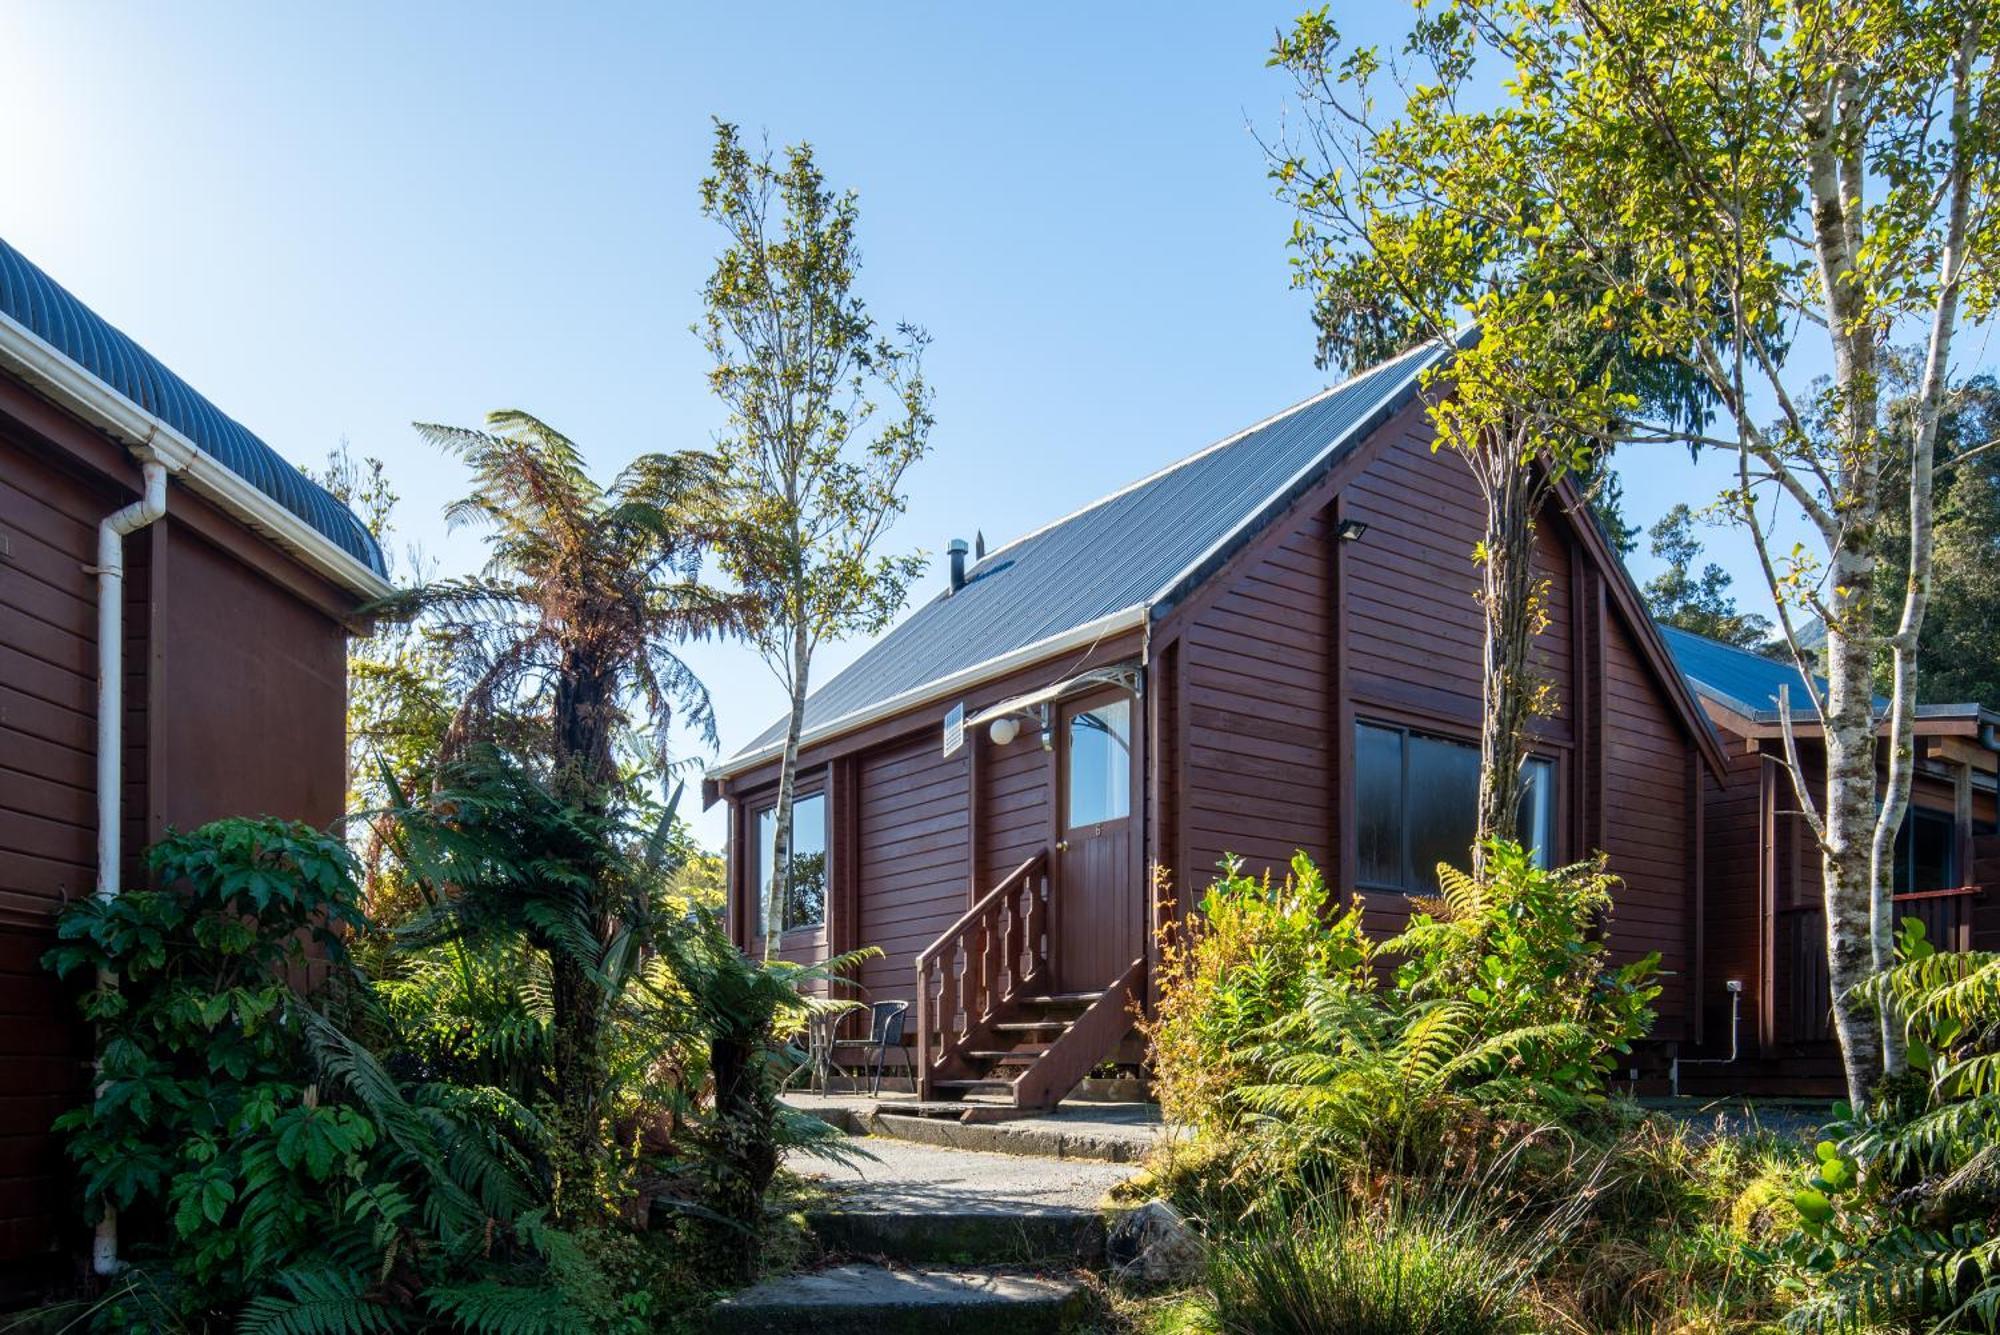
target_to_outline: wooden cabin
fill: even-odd
[[[268,814],[328,825],[344,812],[346,793],[346,639],[360,605],[389,591],[378,546],[350,511],[14,250],[0,241],[0,1287],[56,1283],[82,1249],[81,1205],[51,1120],[89,1098],[92,1044],[72,1001],[39,965],[63,903],[143,876],[142,851],[170,826],[186,829],[223,816]],[[111,538],[107,568],[101,525],[122,510],[133,531]],[[141,514],[125,509],[145,498],[159,503]]]
[[[1710,985],[1702,997],[1707,1043],[1681,1064],[1683,1091],[1834,1097],[1845,1093],[1841,1061],[1831,1029],[1821,858],[1784,760],[1779,696],[1787,691],[1811,801],[1824,807],[1824,748],[1806,684],[1793,665],[1669,627],[1662,634],[1725,744],[1728,783],[1705,785],[1704,964]],[[1921,706],[1916,725],[1919,752],[1909,811],[1895,847],[1894,886],[1897,917],[1918,917],[1937,948],[2000,950],[2000,899],[1985,888],[2000,882],[2000,835],[1996,835],[1995,779],[2000,716],[1975,703]]]
[[[1465,464],[1433,447],[1419,380],[1440,354],[1426,347],[1372,369],[990,552],[953,550],[950,585],[809,697],[800,763],[797,854],[779,902],[782,955],[802,961],[871,944],[885,952],[859,972],[865,998],[914,1001],[918,1080],[928,1097],[992,1094],[1026,1108],[1054,1104],[1102,1061],[1133,1059],[1131,1008],[1146,998],[1157,924],[1176,896],[1154,892],[1156,867],[1192,902],[1226,854],[1281,876],[1295,849],[1316,858],[1343,895],[1364,894],[1371,926],[1393,932],[1440,859],[1463,860],[1474,822],[1482,624],[1471,557],[1484,509]],[[1723,752],[1622,567],[1572,500],[1540,521],[1536,557],[1548,579],[1550,624],[1536,646],[1560,707],[1538,724],[1522,835],[1556,862],[1604,848],[1624,881],[1610,940],[1621,957],[1659,950],[1666,973],[1657,1052],[1697,1039],[1704,987],[1696,938],[1703,872],[1700,792],[1721,778]],[[781,724],[717,768],[706,793],[729,803],[730,912],[740,943],[760,942]]]

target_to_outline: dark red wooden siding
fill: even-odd
[[[914,999],[914,958],[967,909],[967,850],[966,757],[945,758],[937,736],[926,734],[914,740],[864,757],[859,767],[858,943],[883,949],[885,956],[865,963],[859,977],[873,999]],[[1040,750],[1025,740],[1015,744],[1038,755]]]
[[[1329,868],[1335,848],[1333,644],[1328,522],[1314,514],[1280,537],[1272,550],[1193,615],[1181,641],[1185,729],[1181,753],[1187,866],[1180,873],[1198,893],[1226,854],[1238,856],[1251,874],[1283,874],[1294,852],[1301,849]]]

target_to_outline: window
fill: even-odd
[[[1476,823],[1479,765],[1478,747],[1381,725],[1357,724],[1355,740],[1355,828],[1358,879],[1362,885],[1428,894],[1436,891],[1435,868],[1439,862],[1465,866]],[[1555,771],[1552,760],[1532,756],[1525,762],[1516,836],[1533,851],[1536,863],[1546,867],[1554,840]]]
[[[1947,813],[1913,808],[1907,814],[1894,846],[1894,893],[1908,893],[1953,888],[1958,884],[1956,849],[1956,829],[1954,817]]]
[[[1069,716],[1067,746],[1067,827],[1072,829],[1126,817],[1129,813],[1131,776],[1130,731],[1131,701],[1119,698]]]
[[[825,921],[827,882],[827,806],[824,793],[796,796],[793,805],[793,833],[789,875],[776,898],[780,914],[779,930],[785,931],[822,925]],[[758,866],[760,870],[759,934],[769,933],[769,916],[775,852],[776,805],[758,813]]]

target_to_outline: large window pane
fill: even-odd
[[[1955,818],[1943,813],[1913,808],[1906,817],[1896,841],[1894,889],[1898,894],[1951,888],[1957,884]]]
[[[1408,832],[1409,862],[1407,887],[1419,893],[1436,892],[1436,867],[1441,861],[1461,868],[1467,865],[1476,822],[1479,763],[1477,748],[1412,734],[1408,739],[1407,773],[1405,807]]]
[[[793,805],[793,845],[789,872],[778,895],[781,931],[821,925],[825,919],[827,880],[827,824],[825,795],[817,793],[796,798]],[[773,869],[775,857],[776,806],[759,812],[759,869]],[[770,890],[776,872],[770,872],[760,882],[764,893],[760,896],[759,911],[760,934],[769,931]]]
[[[1130,811],[1131,754],[1130,749],[1130,701],[1121,699],[1070,715],[1067,744],[1068,828],[1074,828],[1125,817]]]
[[[1355,823],[1358,877],[1361,883],[1401,887],[1404,881],[1402,835],[1403,736],[1399,731],[1359,724],[1356,730],[1355,761]]]
[[[1356,873],[1360,884],[1419,893],[1436,892],[1436,866],[1441,862],[1461,867],[1468,865],[1477,812],[1479,756],[1478,747],[1379,725],[1357,723],[1355,735],[1355,807]],[[1516,815],[1516,837],[1531,851],[1538,866],[1548,867],[1555,836],[1556,790],[1554,761],[1532,756],[1523,766],[1521,795]]]

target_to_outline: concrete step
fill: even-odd
[[[805,1219],[827,1254],[911,1264],[1006,1265],[1049,1263],[1095,1269],[1103,1263],[1107,1226],[1105,1217],[1095,1210],[1049,1207],[938,1209],[918,1213],[905,1209],[848,1208],[837,1205],[807,1211]]]
[[[715,1335],[864,1335],[1057,1335],[1081,1319],[1087,1302],[1083,1287],[1073,1280],[988,1270],[932,1268],[898,1269],[864,1265],[849,1265],[770,1279],[721,1301],[706,1314],[705,1329]]]

